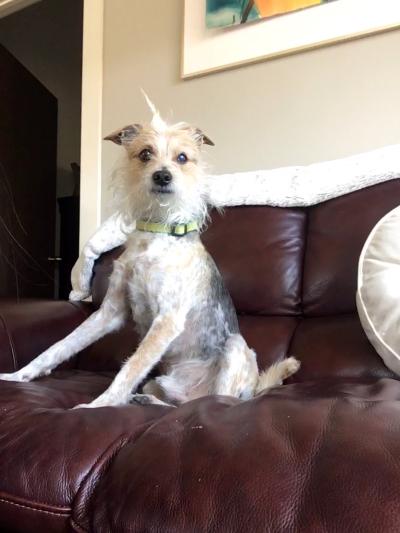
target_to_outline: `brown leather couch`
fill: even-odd
[[[302,360],[302,370],[286,384],[243,404],[231,397],[205,397],[175,409],[161,406],[133,406],[70,410],[75,404],[89,401],[106,388],[123,357],[135,348],[136,338],[130,326],[90,347],[63,369],[35,382],[20,384],[0,382],[0,532],[175,532],[390,533],[400,532],[400,382],[385,366],[366,338],[357,317],[355,303],[357,261],[364,241],[372,227],[384,214],[400,203],[400,180],[394,180],[306,209],[282,209],[267,207],[229,208],[223,217],[217,216],[203,238],[223,273],[239,313],[242,333],[256,350],[261,368],[292,353]],[[0,325],[0,370],[16,370],[80,323],[103,298],[113,260],[121,251],[115,250],[97,261],[93,283],[94,306],[60,302],[1,303]]]

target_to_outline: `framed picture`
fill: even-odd
[[[184,0],[184,26],[181,76],[185,78],[203,75],[220,70],[269,59],[364,36],[400,27],[400,1],[396,0]]]
[[[206,24],[207,28],[223,27],[242,24],[264,18],[269,18],[290,13],[332,1],[337,0],[206,0]]]

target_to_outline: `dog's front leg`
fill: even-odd
[[[8,374],[0,374],[0,380],[23,382],[32,380],[41,376],[50,374],[54,368],[88,346],[93,342],[108,333],[117,329],[123,324],[124,320],[123,314],[116,314],[113,316],[107,315],[107,309],[101,308],[90,316],[90,317],[71,333],[66,337],[53,345],[24,367],[16,372]]]
[[[120,405],[129,403],[132,394],[138,386],[151,370],[160,360],[172,342],[184,330],[185,314],[181,313],[170,313],[157,316],[153,322],[148,332],[133,355],[127,360],[107,390],[89,404],[82,404],[75,407],[96,407]]]
[[[125,296],[124,267],[117,263],[110,279],[109,289],[101,307],[89,317],[73,331],[63,339],[51,346],[36,358],[24,367],[13,373],[0,374],[0,380],[23,382],[32,380],[40,376],[50,374],[53,369],[106,334],[119,329],[125,321],[128,310]]]

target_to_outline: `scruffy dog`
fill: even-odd
[[[107,294],[101,307],[67,337],[53,345],[25,367],[12,374],[0,374],[1,380],[28,381],[49,373],[58,365],[106,334],[121,327],[131,312],[142,340],[135,352],[125,363],[107,390],[92,402],[76,407],[99,407],[130,403],[175,405],[209,394],[231,395],[246,400],[265,389],[279,384],[299,369],[299,362],[293,357],[283,360],[259,375],[255,353],[248,346],[239,332],[237,317],[230,297],[215,264],[201,243],[199,233],[207,218],[207,180],[201,161],[202,144],[214,144],[201,131],[185,123],[167,125],[153,107],[153,119],[149,125],[130,125],[106,137],[126,149],[126,165],[119,177],[119,193],[122,209],[126,216],[137,221],[136,230],[130,235],[124,252],[114,264]],[[153,368],[160,363],[161,375],[144,384],[141,395],[135,392]]]

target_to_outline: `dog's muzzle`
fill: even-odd
[[[152,178],[154,186],[152,190],[154,192],[165,193],[171,193],[172,191],[170,185],[173,179],[171,172],[167,169],[164,168],[153,173]]]

